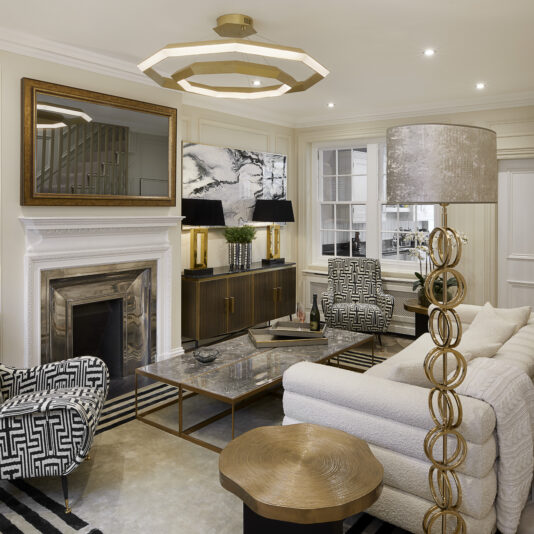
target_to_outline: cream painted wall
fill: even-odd
[[[183,140],[197,143],[266,152],[280,153],[288,155],[288,199],[293,201],[293,209],[297,218],[297,194],[296,171],[294,152],[294,138],[292,129],[268,123],[241,118],[200,108],[183,105],[181,117],[181,135]],[[222,230],[213,229],[209,231],[208,262],[209,267],[228,265],[226,242]],[[290,223],[282,228],[281,243],[281,254],[288,261],[296,261],[297,255],[296,225]],[[258,228],[256,240],[253,241],[252,260],[257,262],[266,255],[266,228]],[[189,232],[182,231],[182,268],[189,268],[190,248]]]
[[[424,122],[453,123],[475,125],[491,128],[497,132],[498,157],[502,159],[526,158],[534,156],[534,106],[529,107],[458,113],[443,115],[405,117],[387,120],[369,122],[347,123],[318,127],[296,129],[296,148],[298,160],[298,188],[301,193],[299,197],[298,239],[301,244],[298,253],[298,262],[300,273],[305,269],[324,271],[325,265],[313,265],[310,241],[315,237],[311,235],[314,195],[310,185],[312,181],[312,150],[314,144],[329,142],[344,142],[361,139],[370,140],[385,138],[387,128],[397,125]],[[488,300],[497,305],[497,219],[495,206],[487,205],[471,206],[459,205],[449,207],[449,224],[468,234],[470,242],[464,251],[461,267],[469,286],[466,302],[481,304]],[[382,270],[387,277],[413,278],[413,269],[402,272],[388,268],[386,264]],[[300,275],[299,288],[303,295],[305,279]]]
[[[1,252],[0,256],[1,274],[1,353],[0,360],[7,364],[20,365],[23,357],[24,321],[23,312],[25,235],[18,216],[48,216],[52,215],[77,216],[180,215],[180,207],[172,208],[153,207],[148,208],[130,207],[48,207],[20,206],[20,167],[21,141],[21,78],[28,77],[155,103],[180,109],[182,96],[175,92],[110,77],[66,66],[0,51],[1,93],[1,197]],[[177,348],[181,346],[180,323],[180,290],[179,277],[180,255],[180,232],[177,228],[170,231],[173,254],[173,264],[176,274],[173,290],[173,318],[172,347]]]

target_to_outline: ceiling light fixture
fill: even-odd
[[[436,54],[436,50],[431,48],[428,48],[424,50],[423,54],[428,57],[431,57],[435,55]]]
[[[334,108],[335,106],[336,105],[332,102],[329,102],[327,105],[328,108]]]
[[[486,84],[483,82],[480,82],[476,83],[476,89],[478,90],[482,90],[486,88]]]
[[[255,80],[252,82],[253,86],[257,86],[255,87],[261,86],[261,81],[259,80]]]
[[[252,17],[240,14],[228,14],[217,18],[217,25],[213,30],[221,36],[230,38],[215,41],[169,44],[139,64],[138,68],[162,87],[220,98],[230,98],[253,99],[278,96],[288,93],[306,90],[329,74],[328,70],[301,49],[247,40],[243,38],[255,33]],[[314,72],[306,80],[298,81],[278,67],[247,61],[236,60],[196,62],[175,72],[169,77],[159,73],[153,68],[167,58],[222,54],[239,53],[268,58],[298,62],[306,66]],[[188,81],[187,78],[197,75],[212,75],[214,74],[237,74],[275,79],[281,83],[263,87],[253,82],[254,87],[240,86],[236,87],[207,85]]]

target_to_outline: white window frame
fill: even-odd
[[[385,170],[381,168],[383,164],[382,160],[379,156],[380,145],[385,145],[385,141],[382,137],[372,139],[356,139],[340,141],[325,142],[312,144],[312,193],[311,234],[312,265],[326,267],[329,259],[337,256],[322,256],[322,249],[321,228],[320,224],[321,216],[320,163],[319,151],[331,149],[340,150],[367,147],[367,189],[366,214],[367,218],[366,233],[366,257],[373,258],[380,258],[383,270],[399,272],[413,272],[418,266],[417,261],[411,261],[392,259],[385,259],[381,257],[382,219],[382,206],[387,203],[381,201],[381,187],[382,177]],[[347,204],[360,204],[362,203],[346,201]]]

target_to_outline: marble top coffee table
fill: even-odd
[[[257,349],[246,334],[212,346],[219,350],[219,355],[215,361],[205,364],[199,363],[191,352],[136,369],[135,401],[137,419],[185,439],[220,453],[221,448],[191,435],[192,433],[221,418],[231,414],[232,422],[232,440],[235,434],[235,413],[237,405],[244,405],[263,392],[280,384],[284,372],[292,365],[301,361],[320,363],[326,363],[343,352],[374,340],[373,335],[357,333],[331,328],[326,330],[327,345]],[[137,378],[139,374],[178,388],[178,399],[164,404],[155,409],[139,412],[137,404]],[[230,405],[228,409],[195,425],[184,429],[183,420],[183,400],[195,394],[199,394],[216,399]],[[178,430],[165,426],[146,417],[150,413],[164,408],[178,401]]]

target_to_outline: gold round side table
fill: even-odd
[[[233,440],[221,453],[219,462],[220,480],[223,487],[243,500],[244,534],[301,534],[342,534],[344,519],[367,508],[376,501],[382,491],[383,468],[370,450],[366,442],[342,431],[311,424],[261,427],[250,431]]]

